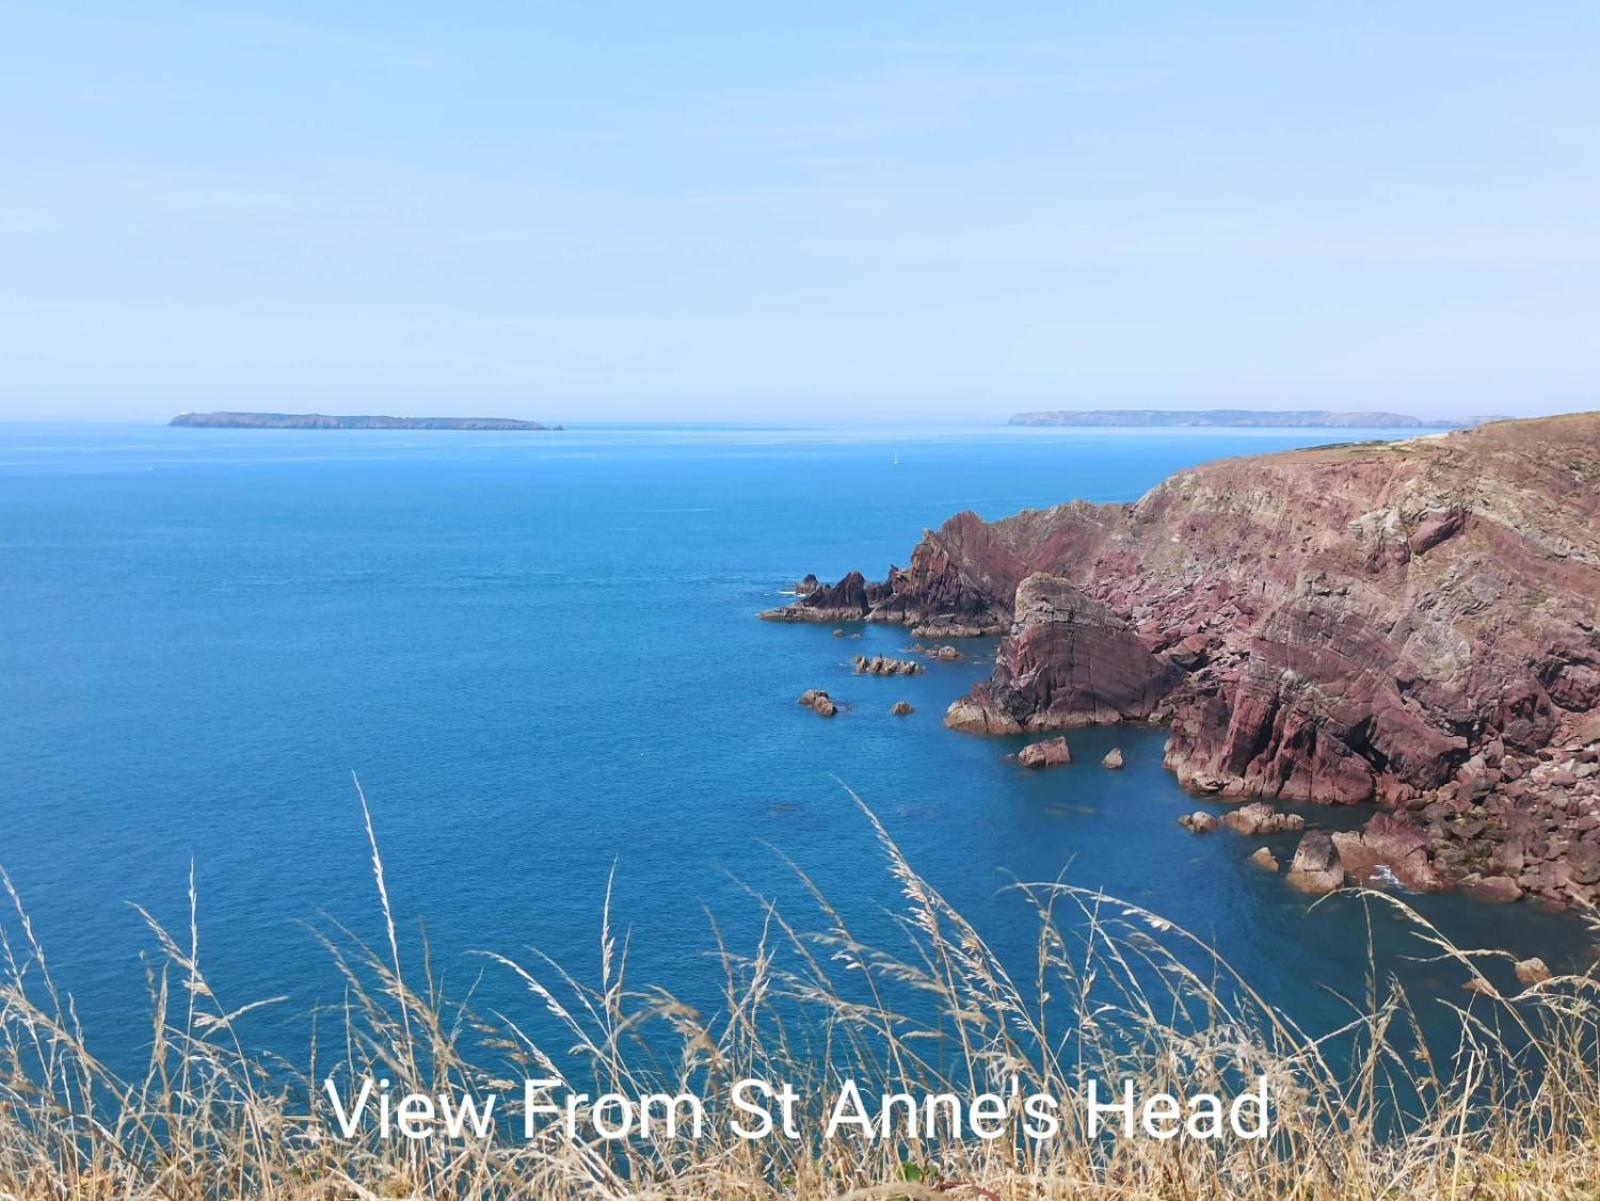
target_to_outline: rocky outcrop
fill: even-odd
[[[1120,748],[1112,748],[1102,759],[1102,766],[1111,770],[1121,770],[1125,764],[1124,752]]]
[[[890,711],[892,715],[899,716],[904,716],[912,714],[914,710],[913,706],[908,702],[903,700],[899,700],[892,705]]]
[[[862,620],[867,617],[875,600],[881,600],[885,591],[885,585],[869,584],[861,572],[855,570],[832,585],[815,583],[794,603],[764,612],[761,616],[766,620],[810,621],[828,623]]]
[[[1004,633],[990,678],[952,705],[945,721],[956,730],[1012,734],[1134,719],[1168,724],[1166,763],[1188,787],[1222,796],[1372,805],[1401,816],[1422,848],[1413,878],[1574,903],[1600,901],[1600,418],[1600,414],[1487,424],[1474,430],[1393,443],[1337,446],[1217,462],[1177,474],[1131,505],[1069,504],[988,523],[967,512],[924,536],[907,565],[874,584],[855,574],[767,617],[837,621],[835,614],[947,631]],[[1353,862],[1394,851],[1393,832],[1378,829],[1378,847],[1350,843]]]
[[[1262,802],[1254,802],[1227,813],[1221,820],[1221,824],[1243,835],[1252,837],[1256,836],[1301,831],[1305,828],[1305,819],[1299,815],[1277,812],[1269,805]]]
[[[1333,841],[1346,873],[1358,882],[1366,884],[1396,882],[1413,891],[1436,891],[1445,887],[1445,882],[1432,865],[1425,831],[1405,814],[1378,813],[1360,832],[1342,832],[1333,835]]]
[[[857,655],[853,661],[855,674],[862,675],[913,675],[924,671],[923,666],[915,661],[883,656],[869,656]]]
[[[1217,828],[1219,823],[1213,815],[1203,811],[1196,811],[1179,817],[1178,824],[1195,834],[1204,834],[1212,832]]]
[[[1035,769],[1039,768],[1065,765],[1071,762],[1070,750],[1064,736],[1029,744],[1017,754],[1017,760],[1022,766]]]
[[[970,693],[967,701],[985,712],[985,727],[995,721],[1009,721],[1021,730],[1052,730],[1148,718],[1177,681],[1176,669],[1153,656],[1125,621],[1063,578],[1035,572],[1020,581],[1014,594],[1015,617],[1011,635],[999,648],[991,681]],[[970,728],[970,717],[963,717],[957,728]]]
[[[830,718],[836,715],[838,708],[837,704],[826,691],[818,689],[807,689],[797,699],[797,703],[802,706],[810,708],[820,716]]]

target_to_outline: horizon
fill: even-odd
[[[1010,431],[1024,436],[1091,435],[1099,432],[1182,435],[1284,433],[1313,428],[1335,432],[1390,432],[1429,436],[1453,431],[1450,426],[1411,426],[1333,424],[1329,425],[1126,425],[1106,424],[1060,425],[1011,423],[1012,413],[1001,417],[840,415],[810,420],[731,417],[552,418],[463,410],[459,413],[304,410],[183,410],[168,416],[147,419],[125,416],[56,417],[0,414],[0,426],[116,426],[153,429],[171,427],[173,417],[219,413],[267,413],[286,416],[373,416],[409,419],[499,419],[532,420],[544,426],[539,431],[458,431],[495,437],[516,432],[550,433],[618,429],[796,431],[844,429],[881,433],[935,431]],[[1569,416],[1600,412],[1600,406],[1525,413],[1473,414],[1437,418],[1391,410],[1324,410],[1331,416],[1384,415],[1431,421],[1459,421],[1456,430],[1499,421]],[[1171,408],[1170,412],[1236,412],[1292,415],[1305,410]],[[234,430],[251,434],[357,432],[363,434],[441,431]],[[1130,405],[1122,410],[1061,410],[1069,412],[1141,412]]]
[[[1003,422],[1015,412],[1052,409],[1380,409],[1430,419],[1593,409],[1600,372],[1586,346],[1600,313],[1600,128],[1578,118],[1600,101],[1591,53],[1600,13],[1567,1],[1524,14],[1474,2],[1437,16],[1362,4],[1325,12],[1267,13],[1245,5],[1127,10],[1017,6],[1002,24],[965,6],[935,5],[910,15],[830,6],[802,14],[702,6],[478,14],[471,23],[421,6],[280,8],[227,2],[202,8],[7,5],[13,61],[0,81],[0,100],[31,119],[12,131],[0,180],[0,420],[163,422],[181,410],[505,415],[545,422]]]

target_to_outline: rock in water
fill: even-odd
[[[1102,758],[1102,767],[1118,771],[1124,767],[1124,755],[1121,748],[1113,748]]]
[[[1512,903],[1522,898],[1523,891],[1519,885],[1509,877],[1504,875],[1484,877],[1472,875],[1462,880],[1462,887],[1472,895],[1479,899],[1495,903]]]
[[[1569,414],[1397,442],[1340,445],[1218,461],[1178,473],[1131,505],[1065,504],[988,523],[969,512],[952,517],[876,584],[855,573],[767,616],[789,620],[902,622],[927,639],[933,630],[1003,633],[991,676],[949,708],[947,726],[982,734],[1052,731],[1117,720],[1166,720],[1171,733],[1164,761],[1186,786],[1236,797],[1335,803],[1373,802],[1413,818],[1426,850],[1403,856],[1422,887],[1492,878],[1559,905],[1600,903],[1600,651],[1594,635],[1600,566],[1600,414]],[[1345,840],[1353,864],[1394,851],[1394,832],[1377,829],[1372,840]]]
[[[1326,831],[1312,831],[1302,837],[1294,855],[1287,878],[1291,885],[1303,891],[1320,894],[1331,892],[1343,886],[1344,870],[1332,838]]]
[[[1261,847],[1250,856],[1248,862],[1257,867],[1270,872],[1275,873],[1279,871],[1279,862],[1268,847]]]
[[[898,700],[892,705],[890,711],[892,715],[898,716],[911,715],[914,711],[913,707],[909,702],[902,700]]]
[[[1057,737],[1028,745],[1021,750],[1016,757],[1022,766],[1034,769],[1069,764],[1072,758],[1065,737]]]
[[[854,658],[854,670],[857,675],[911,675],[920,673],[924,670],[922,665],[913,660],[900,659],[882,655],[870,657],[859,655]]]
[[[1515,965],[1515,974],[1518,981],[1525,985],[1532,985],[1544,982],[1552,978],[1552,973],[1544,961],[1536,956],[1519,961]]]
[[[837,705],[826,691],[818,689],[806,689],[797,699],[798,704],[812,709],[819,715],[825,717],[833,717],[837,711]]]
[[[1228,813],[1221,820],[1222,824],[1246,836],[1257,836],[1302,831],[1306,822],[1299,815],[1279,813],[1265,803],[1255,802]]]
[[[1195,834],[1204,834],[1214,831],[1218,825],[1218,821],[1213,815],[1204,811],[1197,811],[1179,817],[1178,823],[1186,829]]]

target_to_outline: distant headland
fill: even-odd
[[[1014,426],[1097,427],[1170,427],[1456,429],[1472,427],[1487,419],[1429,420],[1392,412],[1341,412],[1320,410],[1284,411],[1232,409],[1184,410],[1133,409],[1129,410],[1069,410],[1026,412],[1013,415],[1007,423]]]
[[[560,427],[547,427],[536,422],[502,418],[474,417],[401,417],[378,415],[340,415],[218,411],[206,413],[184,412],[171,419],[170,426],[205,428],[246,429],[437,430],[492,431],[537,431]]]

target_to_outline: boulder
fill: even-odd
[[[914,711],[913,706],[908,702],[904,700],[899,700],[892,705],[890,711],[892,715],[900,716],[911,715]]]
[[[1015,734],[1023,731],[1020,723],[970,696],[957,699],[949,707],[944,718],[944,723],[948,728],[977,734]]]
[[[820,716],[831,717],[837,713],[837,704],[824,689],[806,689],[797,699],[798,704],[810,708]]]
[[[1517,980],[1524,985],[1534,985],[1550,980],[1553,974],[1544,961],[1537,957],[1531,957],[1517,962],[1514,969]]]
[[[1193,834],[1206,834],[1216,829],[1218,825],[1217,819],[1211,814],[1204,811],[1196,811],[1192,813],[1183,815],[1178,818],[1178,823]]]
[[[1291,886],[1306,892],[1324,894],[1342,887],[1344,880],[1344,868],[1332,837],[1326,831],[1311,831],[1302,837],[1296,849],[1287,878]]]
[[[1056,737],[1031,744],[1023,748],[1017,755],[1017,760],[1022,766],[1034,769],[1069,764],[1071,760],[1070,751],[1065,737]]]
[[[1279,872],[1280,864],[1269,848],[1261,847],[1249,857],[1248,862],[1254,866],[1273,873]]]
[[[1261,802],[1254,802],[1228,813],[1221,819],[1222,824],[1248,837],[1300,831],[1306,826],[1302,816],[1276,812],[1271,806]]]
[[[1469,877],[1463,880],[1463,888],[1477,898],[1494,903],[1511,903],[1521,899],[1524,890],[1510,877],[1503,875]]]
[[[1117,770],[1124,768],[1124,755],[1121,748],[1113,748],[1102,758],[1102,766],[1108,769]]]

